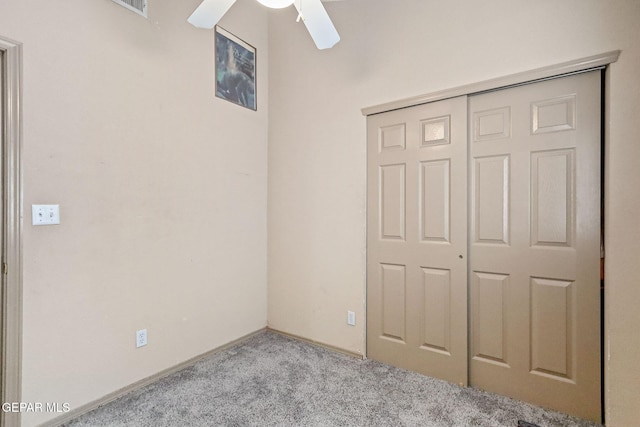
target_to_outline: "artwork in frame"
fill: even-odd
[[[236,36],[216,25],[215,30],[215,88],[216,96],[253,110],[257,110],[256,95],[256,49]]]

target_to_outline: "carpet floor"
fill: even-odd
[[[198,362],[194,365],[129,394],[66,423],[65,426],[154,426],[393,426],[431,426],[435,427],[466,426],[517,427],[519,419],[544,427],[561,426],[594,427],[599,425],[525,403],[472,388],[466,388],[369,360],[361,360],[270,332],[265,332]]]

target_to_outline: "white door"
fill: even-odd
[[[600,321],[600,133],[600,71],[577,75],[469,97],[470,183],[470,383],[474,386],[595,421],[601,422]]]
[[[467,213],[467,163],[466,96],[368,117],[368,180],[367,355],[371,358],[460,384],[467,385]]]

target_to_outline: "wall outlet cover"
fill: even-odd
[[[136,331],[136,348],[139,348],[143,346],[147,345],[147,329],[142,329],[144,330],[140,330]]]
[[[355,326],[356,322],[356,315],[354,311],[348,311],[347,314],[347,324],[353,326]]]

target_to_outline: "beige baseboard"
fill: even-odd
[[[196,356],[181,363],[138,381],[125,387],[108,394],[101,398],[81,406],[62,415],[40,425],[40,427],[55,427],[71,420],[111,402],[127,394],[146,386],[172,374],[191,366],[199,361],[228,348],[243,342],[255,336],[265,332],[268,328],[262,328],[200,355]]]
[[[365,359],[364,355],[359,353],[355,352],[331,345],[321,342],[299,336],[268,327],[265,329],[270,332],[276,333],[287,337],[314,345],[322,347],[332,351],[336,352],[360,359]]]

